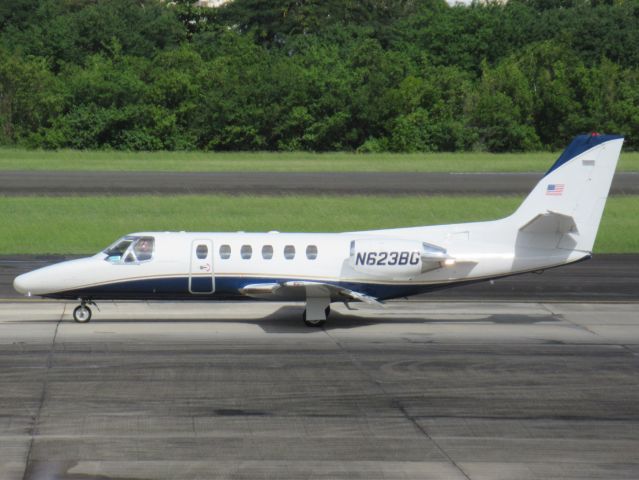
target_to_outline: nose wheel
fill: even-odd
[[[81,304],[74,309],[73,314],[73,318],[75,322],[80,323],[86,323],[90,321],[92,316],[92,311],[87,305],[88,302],[84,301],[81,301]]]
[[[90,321],[92,314],[92,312],[90,308],[86,306],[80,305],[75,308],[73,312],[73,317],[76,323],[86,323]]]

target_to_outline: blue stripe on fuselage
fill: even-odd
[[[221,276],[215,277],[215,292],[210,294],[193,294],[189,292],[189,277],[169,277],[141,279],[123,281],[43,295],[52,298],[74,299],[81,298],[122,300],[127,299],[150,300],[155,299],[183,299],[204,300],[246,298],[239,290],[247,285],[263,283],[280,283],[288,281],[307,280],[302,278],[287,278],[225,277]],[[337,286],[368,295],[381,300],[408,296],[447,287],[443,285],[377,284],[351,282],[325,281],[325,283]]]

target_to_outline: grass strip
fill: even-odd
[[[558,157],[560,152],[509,153],[501,154],[470,152],[452,153],[376,154],[288,152],[134,152],[112,151],[78,151],[70,150],[50,151],[0,148],[0,170],[132,171],[216,172],[237,171],[260,172],[472,172],[545,172]],[[639,171],[639,152],[622,153],[618,169],[622,171]]]
[[[200,196],[50,197],[0,197],[0,223],[2,230],[0,237],[0,254],[95,253],[122,235],[138,231],[239,231],[269,231],[335,232],[463,222],[496,219],[510,214],[521,203],[522,197],[457,196],[453,197],[435,196],[386,197],[382,196],[215,196]],[[595,252],[616,253],[639,252],[639,196],[617,196],[609,199],[595,247]]]

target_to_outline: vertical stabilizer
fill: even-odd
[[[539,226],[539,216],[554,215],[556,219],[571,219],[572,225],[564,234],[557,247],[588,252],[592,250],[623,142],[623,137],[614,135],[603,135],[594,134],[577,136],[543,177],[509,220],[514,221],[518,224],[518,228],[526,227],[533,221]]]

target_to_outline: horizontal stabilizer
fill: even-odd
[[[422,262],[439,262],[451,259],[453,259],[453,257],[452,257],[446,253],[440,254],[427,253],[423,253],[422,252],[421,257]]]
[[[550,211],[545,212],[537,215],[518,230],[525,233],[549,234],[553,234],[557,233],[561,234],[570,233],[578,233],[577,226],[573,217],[568,215]]]
[[[422,246],[421,259],[423,263],[432,262],[438,262],[453,258],[448,254],[446,249],[437,245],[431,244],[423,241]]]

